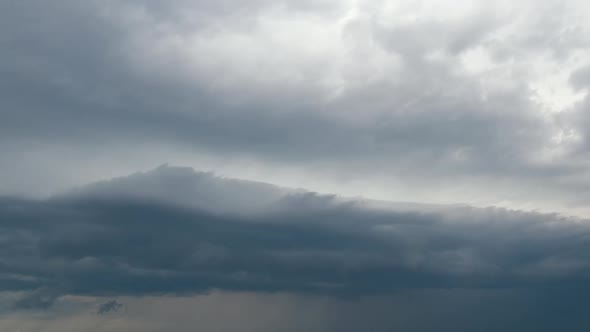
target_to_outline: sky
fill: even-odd
[[[582,304],[590,299],[590,225],[590,112],[590,5],[580,0],[467,1],[435,0],[215,0],[3,0],[0,7],[0,330],[15,331],[318,331],[536,331],[586,331],[590,316]]]

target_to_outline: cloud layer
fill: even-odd
[[[569,331],[584,331],[588,315],[578,304],[588,298],[590,228],[585,220],[496,208],[479,209],[463,206],[440,206],[360,200],[276,187],[266,184],[218,177],[186,168],[163,166],[151,171],[91,184],[42,201],[5,197],[0,200],[0,300],[1,327],[66,331],[70,329],[126,331],[189,331],[195,328],[226,332],[240,327],[249,331],[270,331],[303,328],[313,331],[352,331],[370,327],[374,330],[409,329],[427,332],[447,328],[493,330],[546,331],[567,327]],[[251,314],[242,316],[246,307]]]
[[[580,304],[590,298],[589,162],[590,6],[583,1],[531,0],[518,1],[383,0],[220,0],[87,0],[9,0],[0,2],[0,319],[0,330],[37,331],[342,331],[428,331],[451,330],[586,331],[590,315]],[[166,162],[190,167],[165,166],[145,171]]]
[[[92,168],[99,166],[111,176],[170,160],[208,168],[224,168],[231,174],[265,180],[272,169],[279,183],[293,184],[303,177],[320,190],[354,193],[389,199],[486,205],[495,204],[532,209],[557,210],[586,215],[586,208],[577,197],[586,195],[588,186],[585,156],[586,137],[585,74],[588,33],[582,1],[564,5],[554,1],[486,4],[475,0],[447,9],[445,1],[427,1],[420,5],[404,2],[305,1],[253,2],[161,1],[91,1],[83,4],[68,0],[51,3],[29,0],[1,4],[3,28],[0,45],[5,50],[0,59],[2,153],[14,156],[1,162],[5,194],[51,193],[73,183],[79,184],[105,176]],[[243,165],[252,170],[245,175]]]
[[[368,294],[381,294],[416,288],[453,289],[584,287],[588,274],[588,250],[590,229],[583,221],[545,214],[527,213],[494,208],[438,207],[377,208],[370,202],[348,200],[306,192],[294,192],[260,184],[218,178],[186,169],[163,166],[155,170],[82,188],[75,192],[43,201],[4,198],[1,203],[2,237],[2,279],[0,286],[3,291],[39,290],[54,295],[138,295],[200,293],[215,290],[276,292],[281,291],[348,296]],[[251,188],[255,192],[266,191],[268,199],[257,208],[236,210],[239,201],[251,199],[241,194]],[[180,182],[192,200],[172,201],[166,192],[179,192]],[[44,296],[22,300],[21,307],[47,303]],[[224,205],[235,209],[223,210]]]

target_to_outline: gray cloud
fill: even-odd
[[[97,312],[101,315],[107,314],[119,311],[123,306],[123,304],[122,304],[116,300],[110,300],[100,305]]]
[[[542,208],[551,199],[558,208],[576,201],[561,178],[583,173],[568,153],[575,144],[554,139],[567,129],[552,116],[539,111],[539,105],[531,101],[530,81],[536,79],[526,64],[543,50],[560,49],[565,54],[584,48],[584,29],[576,29],[574,41],[563,40],[563,29],[568,28],[569,9],[559,10],[560,16],[549,27],[553,34],[545,34],[540,23],[524,19],[514,38],[504,32],[512,28],[511,17],[482,5],[472,15],[457,19],[427,18],[416,21],[389,20],[362,6],[356,9],[359,13],[327,33],[309,22],[318,21],[326,26],[336,25],[350,7],[336,2],[257,1],[246,6],[238,2],[183,1],[172,4],[164,1],[92,2],[59,1],[51,4],[31,0],[1,4],[2,20],[9,29],[3,29],[0,46],[7,51],[0,57],[2,114],[2,153],[14,155],[14,159],[0,163],[9,180],[30,167],[29,176],[50,171],[32,167],[30,159],[48,144],[69,151],[85,151],[110,144],[134,152],[146,144],[164,144],[172,150],[231,159],[249,158],[280,169],[289,167],[358,179],[370,174],[379,174],[386,180],[402,178],[412,190],[429,184],[444,192],[450,190],[446,182],[475,187],[483,202],[498,201],[509,195],[510,201],[530,203]],[[492,69],[470,72],[466,56],[476,49],[490,58]],[[290,37],[298,23],[322,40],[310,42],[311,51],[305,53],[303,41]],[[533,198],[522,194],[543,182]],[[3,192],[20,189],[17,182]],[[59,159],[63,156],[44,156],[43,160]],[[550,61],[567,61],[564,54]],[[552,10],[539,7],[544,16]],[[57,169],[44,178],[56,177]],[[481,184],[490,190],[478,189]]]
[[[0,330],[37,331],[155,331],[332,331],[451,330],[586,331],[590,315],[580,304],[589,298],[589,185],[587,156],[590,149],[589,82],[587,5],[581,1],[562,3],[555,0],[458,4],[444,1],[282,1],[184,0],[74,1],[9,0],[0,2],[0,191],[0,278]],[[224,174],[164,166],[143,173],[114,177],[165,162],[179,163]],[[245,178],[339,194],[328,195],[231,178]],[[350,193],[413,203],[396,203],[341,196]],[[246,319],[239,308],[248,308],[255,319]],[[463,203],[467,205],[432,205],[425,202]],[[124,300],[126,312],[110,316],[122,305]],[[226,307],[233,320],[219,317]]]
[[[550,331],[560,328],[583,332],[589,317],[580,302],[590,297],[587,285],[589,232],[586,220],[496,208],[479,209],[462,206],[440,206],[369,201],[274,187],[266,184],[223,178],[185,168],[162,166],[151,171],[84,186],[46,200],[37,201],[5,197],[0,200],[0,290],[22,294],[1,314],[0,327],[18,327],[23,331],[72,329],[126,331],[135,328],[149,331],[234,330],[237,326],[247,331],[264,331],[305,329],[318,332],[339,331],[408,329],[427,332],[444,328],[493,330]],[[112,296],[125,303],[125,311],[114,316],[95,314],[115,312],[122,304]],[[264,199],[253,204],[247,193]]]
[[[216,289],[235,291],[290,292],[341,295],[384,294],[406,289],[496,289],[509,288],[556,289],[576,287],[583,291],[588,272],[588,228],[582,221],[553,215],[529,213],[492,208],[476,209],[465,207],[396,208],[378,209],[370,207],[370,203],[302,192],[282,193],[253,210],[223,212],[223,203],[232,208],[249,183],[221,179],[183,169],[163,167],[156,170],[80,189],[76,193],[41,201],[3,198],[1,210],[3,234],[2,247],[2,290],[50,289],[55,293],[81,295],[130,295],[203,293]],[[192,187],[194,204],[166,201],[158,191],[176,191],[180,179]],[[267,190],[271,196],[283,191],[258,184],[251,184],[254,191]],[[227,187],[227,200],[217,191],[209,188]],[[209,204],[212,197],[219,200],[219,204]],[[237,190],[233,195],[229,189],[235,185]]]

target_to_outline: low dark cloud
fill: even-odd
[[[132,326],[143,326],[150,331],[190,331],[196,328],[229,331],[240,325],[247,331],[307,328],[311,331],[356,331],[364,327],[377,331],[397,329],[425,332],[446,329],[493,331],[552,331],[559,328],[583,332],[590,316],[580,303],[589,298],[590,230],[586,220],[496,208],[478,209],[465,206],[444,206],[375,202],[280,188],[265,184],[217,177],[213,174],[196,172],[189,168],[164,167],[85,186],[43,201],[4,197],[0,201],[0,290],[19,295],[7,309],[12,312],[54,315],[49,331],[77,327],[94,331],[111,321],[107,313],[115,313],[125,302],[126,312],[118,317],[112,331],[126,331]],[[90,302],[95,309],[89,317],[78,319]],[[34,317],[18,324],[38,324]],[[248,318],[238,313],[248,307]],[[248,193],[263,200],[254,203]]]
[[[0,0],[0,196],[0,276],[0,315],[8,311],[33,315],[57,314],[72,320],[70,331],[108,329],[89,320],[105,321],[125,303],[160,306],[157,313],[172,317],[183,305],[165,306],[169,300],[222,308],[235,301],[259,313],[245,331],[428,331],[451,330],[586,331],[590,314],[579,304],[590,299],[590,250],[588,153],[590,146],[588,39],[587,6],[582,1],[528,0],[516,4],[470,1],[470,5],[439,1],[399,1],[225,0],[87,0]],[[239,180],[168,166],[100,182],[93,182],[166,162],[274,183],[309,186],[314,190],[418,202],[413,204],[354,199]],[[294,318],[277,314],[279,325],[257,326],[266,320],[264,297],[296,306]],[[223,320],[221,331],[241,329],[242,320],[226,321],[212,314],[208,323],[173,327],[181,331],[206,330]],[[154,331],[171,331],[157,315],[138,319]],[[495,204],[516,208],[473,208],[466,205],[431,205],[423,202],[453,202],[486,206]],[[0,330],[40,330],[1,322]],[[94,309],[82,325],[73,317],[90,307]],[[112,331],[133,329],[113,322]],[[66,331],[59,321],[49,331]]]
[[[124,305],[116,300],[110,300],[100,305],[97,312],[99,315],[103,315],[116,312],[120,310],[123,306]]]
[[[219,196],[220,203],[211,210],[197,204],[210,189],[206,186],[195,187],[194,191],[204,195],[194,197],[196,205],[167,202],[155,196],[147,197],[150,188],[174,190],[174,184],[181,176],[188,183],[203,176],[210,183],[233,182],[182,169],[163,167],[151,172],[80,189],[77,193],[40,201],[3,198],[0,205],[2,233],[1,289],[28,291],[42,289],[61,294],[94,295],[196,294],[218,289],[232,291],[289,292],[346,296],[392,293],[407,289],[494,289],[517,288],[545,290],[577,288],[585,294],[589,268],[590,229],[583,221],[554,215],[519,212],[495,208],[435,207],[421,211],[416,209],[398,210],[369,208],[370,203],[302,192],[283,193],[256,210],[222,212],[223,197]],[[109,195],[109,187],[114,194],[128,183],[145,183],[141,191]],[[257,191],[261,184],[252,184]],[[240,182],[243,191],[247,183]]]

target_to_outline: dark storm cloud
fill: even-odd
[[[116,300],[110,300],[100,305],[97,312],[98,314],[103,315],[119,311],[123,306],[123,304],[122,304]]]
[[[583,222],[554,215],[529,213],[492,208],[442,207],[399,210],[369,208],[366,203],[301,192],[281,194],[252,210],[223,212],[223,205],[233,206],[239,195],[217,196],[220,190],[212,191],[203,183],[231,186],[233,182],[182,169],[162,167],[151,172],[80,189],[75,193],[43,201],[4,198],[0,203],[0,219],[2,228],[0,270],[3,276],[0,285],[1,290],[42,291],[22,300],[19,307],[41,306],[45,303],[43,294],[110,295],[191,294],[219,289],[232,291],[289,292],[346,296],[393,293],[406,289],[577,289],[585,294],[589,268],[590,228]],[[164,201],[163,189],[173,191],[181,178],[193,186],[194,203]],[[198,206],[212,197],[219,199],[219,203],[210,210]],[[143,183],[142,191],[126,190],[126,185]],[[244,191],[248,184],[241,181],[236,190]],[[260,191],[260,184],[252,184],[254,190]],[[269,195],[282,191],[270,189]]]
[[[126,169],[144,169],[146,164],[166,162],[175,152],[189,160],[215,158],[258,179],[298,177],[329,187],[329,177],[350,192],[363,187],[358,194],[393,192],[404,200],[428,200],[497,202],[532,208],[586,208],[590,193],[586,159],[590,150],[589,96],[570,106],[569,92],[588,93],[590,74],[587,65],[588,32],[583,2],[525,1],[510,6],[474,3],[466,15],[455,3],[437,12],[438,2],[373,1],[95,0],[0,0],[0,196],[0,211],[0,330],[39,331],[128,331],[146,326],[145,331],[229,331],[465,331],[587,331],[590,314],[583,304],[590,299],[590,228],[588,220],[519,210],[367,201],[224,178],[186,168],[166,167],[81,187],[38,201],[15,195],[39,191],[54,193],[66,173],[80,183],[121,173],[117,166],[128,162]],[[124,325],[99,324],[122,306],[115,298],[138,305],[144,301],[158,303]],[[60,317],[38,323],[6,320],[10,311],[34,315],[41,309]],[[91,302],[93,318],[71,319]],[[188,323],[179,325],[170,313],[183,312]],[[200,301],[201,317],[189,311]],[[234,307],[235,315],[226,318],[226,308]],[[296,311],[288,320],[283,311]]]

